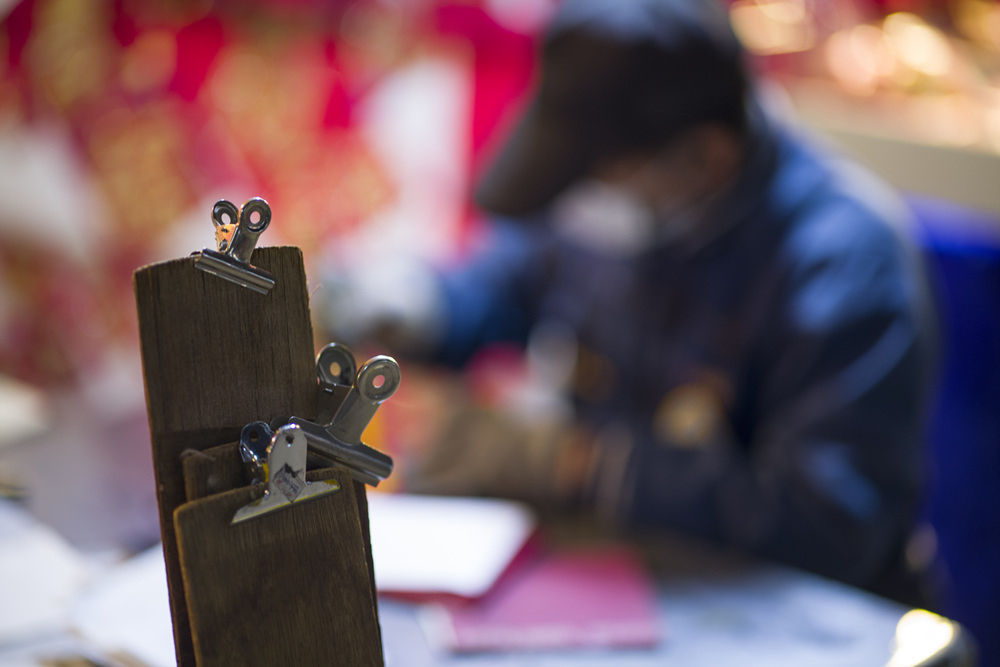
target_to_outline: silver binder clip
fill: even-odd
[[[266,422],[259,421],[248,424],[242,429],[239,444],[239,452],[254,485],[266,480],[267,456],[267,450],[272,440],[274,432]]]
[[[334,342],[324,347],[317,356],[316,362],[318,383],[316,405],[317,409],[316,424],[330,424],[353,384],[357,374],[357,368],[355,358],[351,350],[345,345]]]
[[[275,279],[269,272],[251,265],[249,261],[259,236],[269,225],[271,217],[270,207],[263,198],[248,199],[238,211],[235,205],[226,200],[220,200],[213,206],[212,217],[216,230],[217,251],[206,248],[199,252],[195,252],[195,267],[262,294],[268,293],[275,283]]]
[[[233,524],[248,520],[282,508],[340,490],[340,484],[334,480],[306,481],[307,440],[300,427],[290,424],[279,428],[274,434],[270,444],[267,448],[267,464],[265,470],[268,488],[261,498],[237,510],[232,519]]]
[[[357,371],[354,355],[346,345],[334,342],[321,349],[316,359],[317,378],[316,401],[316,417],[313,423],[326,426],[330,424],[353,384]],[[254,444],[265,435],[268,442],[274,430],[290,422],[290,416],[275,416],[270,423],[255,422],[245,426],[241,435],[240,448],[243,459],[253,471],[254,462],[259,458],[259,453],[255,451]],[[330,462],[311,455],[309,463],[316,467],[328,467]]]
[[[361,440],[362,434],[381,403],[390,397],[399,386],[401,375],[397,362],[389,356],[380,355],[369,360],[360,370],[329,423],[324,425],[293,416],[288,423],[300,427],[308,442],[310,455],[348,468],[356,480],[375,486],[391,474],[394,465],[391,457],[364,444]],[[345,346],[318,356],[318,368],[320,375],[320,411],[322,412],[323,382],[336,386],[338,382],[329,382],[333,377],[324,377],[324,360],[328,361],[335,356],[350,355],[353,364],[353,357]]]

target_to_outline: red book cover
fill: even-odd
[[[623,546],[600,546],[553,551],[524,564],[515,571],[508,572],[484,598],[468,602],[451,601],[428,606],[424,618],[425,627],[432,640],[455,652],[470,652],[580,648],[651,647],[658,643],[660,633],[655,600],[655,587],[643,563],[631,549]]]

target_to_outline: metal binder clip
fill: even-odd
[[[248,424],[242,429],[239,444],[239,452],[242,460],[246,465],[254,484],[259,483],[267,478],[267,450],[272,440],[274,432],[266,422],[259,421]]]
[[[213,206],[212,217],[216,230],[217,251],[206,248],[199,252],[195,252],[195,266],[202,270],[265,295],[275,285],[275,279],[269,272],[253,266],[249,262],[258,238],[270,223],[271,211],[266,201],[259,197],[248,200],[238,211],[235,205],[226,200],[220,200]]]
[[[306,471],[307,442],[304,434],[300,428],[291,424],[282,427],[276,431],[267,450],[267,460],[266,473],[268,487],[263,497],[239,509],[233,517],[232,523],[238,523],[287,506],[339,490],[341,486],[334,480],[307,482],[305,477]]]
[[[354,355],[348,347],[342,344],[334,342],[324,347],[317,356],[316,362],[318,382],[316,403],[317,409],[316,423],[328,425],[332,422],[334,416],[346,397],[357,375],[357,368]]]
[[[343,402],[353,383],[357,373],[356,361],[353,354],[347,346],[334,342],[324,347],[317,356],[316,363],[317,374],[316,417],[313,423],[327,427]],[[246,425],[241,433],[240,448],[242,459],[254,469],[255,462],[258,457],[253,446],[264,435],[268,442],[274,431],[281,426],[290,423],[290,416],[275,416],[270,423],[255,422]],[[328,467],[328,461],[312,456],[309,462],[317,467]]]
[[[290,423],[300,427],[309,444],[310,454],[348,468],[355,479],[374,486],[391,474],[393,466],[392,458],[362,443],[361,436],[380,404],[391,396],[398,388],[401,376],[397,362],[390,357],[382,355],[371,359],[363,366],[330,422],[325,426],[296,417],[290,418]],[[318,364],[322,383],[324,381],[322,363]],[[341,346],[337,354],[343,354],[346,349]],[[325,358],[321,352],[320,362]]]

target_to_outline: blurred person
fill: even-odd
[[[919,259],[907,239],[905,208],[876,179],[766,112],[722,9],[707,0],[564,0],[550,23],[541,55],[541,78],[532,101],[475,189],[477,203],[496,218],[486,241],[463,266],[425,272],[403,265],[331,291],[327,323],[349,327],[351,336],[380,335],[401,354],[462,364],[497,340],[528,344],[535,368],[549,369],[544,384],[566,390],[569,422],[517,420],[492,411],[465,412],[444,432],[410,484],[421,491],[505,495],[565,506],[596,507],[629,525],[676,530],[803,568],[916,604],[924,603],[918,574],[904,555],[921,501],[923,413],[934,375],[933,312]]]

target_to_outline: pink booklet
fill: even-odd
[[[614,545],[550,551],[508,572],[486,596],[474,601],[447,601],[426,607],[423,620],[430,639],[455,652],[468,652],[578,648],[651,647],[658,643],[660,636],[654,586],[642,562],[632,550],[624,546]]]

